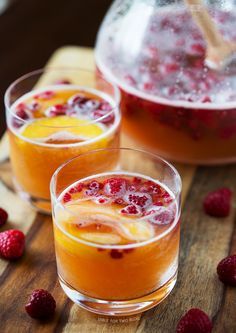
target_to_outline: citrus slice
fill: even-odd
[[[74,219],[72,215],[70,216],[69,221],[71,223],[83,225],[88,225],[96,223],[99,223],[110,227],[118,233],[123,237],[129,240],[136,241],[144,241],[154,237],[155,234],[154,227],[149,223],[140,219],[135,219],[132,217],[127,217],[120,214],[119,210],[115,209],[110,206],[97,205],[90,201],[84,201],[79,204],[71,204],[67,205],[68,210],[73,214],[75,214]]]
[[[155,234],[154,229],[152,225],[144,221],[140,221],[139,220],[128,223],[122,224],[121,225],[121,230],[122,236],[129,239],[129,240],[138,241],[144,241],[153,238]]]
[[[121,242],[121,238],[119,235],[108,233],[90,232],[81,232],[80,234],[80,238],[94,243],[102,244],[106,244],[110,245],[114,244],[118,244]]]
[[[75,117],[61,116],[49,118],[42,118],[36,119],[31,122],[24,127],[21,134],[25,137],[30,139],[34,139],[38,141],[61,141],[65,140],[66,141],[74,139],[82,140],[86,140],[94,138],[100,135],[104,132],[104,126],[100,124],[96,123],[92,123],[85,119],[80,119]]]

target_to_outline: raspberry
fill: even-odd
[[[55,95],[56,94],[52,91],[44,91],[40,93],[35,95],[34,98],[37,99],[41,99],[45,100],[53,98]]]
[[[25,110],[21,109],[17,111],[16,114],[18,117],[24,120],[25,120],[29,119],[29,115],[28,114]]]
[[[217,267],[217,273],[220,280],[224,283],[232,286],[236,286],[236,255],[231,255],[221,260]]]
[[[8,218],[8,213],[2,208],[0,208],[0,227],[4,225],[6,222]]]
[[[16,230],[12,229],[11,230],[5,231],[0,233],[0,256],[6,259],[11,260],[17,259],[21,257],[24,251],[25,241],[25,236],[20,230]]]
[[[63,201],[64,203],[69,202],[72,198],[71,194],[67,193],[65,193],[65,195],[63,197]]]
[[[56,303],[53,297],[48,291],[42,289],[38,289],[33,291],[29,298],[29,300],[25,307],[26,312],[33,318],[40,319],[46,319],[50,317],[52,317],[55,312],[56,307]]]
[[[197,308],[192,308],[181,318],[177,326],[176,333],[209,333],[211,332],[213,327],[210,319],[206,313],[201,310]]]
[[[100,184],[100,183],[96,181],[94,181],[90,182],[87,186],[88,190],[85,191],[86,195],[93,196],[91,195],[96,195],[101,188],[102,188],[102,184]]]
[[[226,188],[222,188],[215,191],[209,193],[205,198],[203,202],[203,206],[206,213],[207,214],[211,216],[218,217],[225,217],[229,215],[230,211],[232,192],[230,189]]]
[[[120,196],[124,195],[124,194],[126,190],[126,183],[124,179],[118,178],[111,178],[105,181],[104,190],[107,195],[114,196]]]
[[[56,104],[45,111],[45,115],[49,117],[53,117],[63,115],[65,115],[67,110],[68,110],[68,106],[64,104]]]
[[[145,194],[140,192],[135,192],[137,193],[128,193],[125,197],[125,199],[128,203],[136,205],[140,207],[144,208],[148,206],[152,203],[152,199],[150,195],[146,193]]]
[[[110,252],[110,256],[114,259],[121,259],[123,257],[123,253],[121,251],[114,249],[113,248]]]
[[[141,215],[141,211],[134,205],[129,205],[127,206],[120,210],[122,211],[119,211],[123,214],[132,215]]]
[[[69,192],[71,194],[77,193],[82,191],[83,187],[83,183],[79,183],[81,184],[78,184],[70,189]]]
[[[152,210],[148,212],[147,212],[146,216],[150,216],[148,219],[149,222],[153,224],[160,225],[166,225],[172,223],[174,219],[174,212],[166,209],[160,209],[158,210]]]

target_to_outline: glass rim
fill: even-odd
[[[57,177],[61,170],[75,160],[81,157],[92,154],[101,152],[110,151],[129,151],[147,155],[158,160],[163,163],[171,169],[174,173],[178,180],[178,190],[174,197],[176,201],[179,198],[182,190],[182,181],[179,173],[175,167],[170,163],[161,157],[153,153],[144,150],[122,147],[118,148],[106,148],[93,150],[83,153],[72,158],[68,160],[56,169],[51,178],[50,185],[51,201],[53,206],[54,199],[58,205],[64,210],[72,214],[72,212],[68,209],[58,200],[58,196],[55,191],[56,187],[56,183]],[[109,244],[103,244],[95,243],[81,239],[76,238],[75,236],[71,235],[62,228],[54,221],[54,222],[59,229],[70,238],[74,240],[79,243],[89,246],[102,248],[107,249],[125,249],[136,248],[144,246],[152,243],[161,239],[171,232],[176,226],[179,220],[181,208],[176,204],[177,209],[173,223],[171,223],[170,227],[157,236],[149,239],[145,241],[142,241],[135,243],[121,245]],[[81,180],[85,178],[84,176]]]
[[[10,101],[10,94],[12,90],[18,84],[31,77],[41,74],[45,72],[57,72],[55,71],[75,72],[77,71],[91,74],[98,75],[103,81],[114,89],[114,97],[107,93],[95,88],[91,88],[85,85],[86,86],[80,86],[85,89],[91,90],[94,94],[99,93],[98,96],[102,95],[101,97],[107,102],[111,105],[112,109],[106,114],[98,118],[86,121],[86,124],[69,126],[61,126],[39,125],[40,127],[64,129],[69,128],[78,128],[92,124],[95,124],[101,122],[105,119],[114,114],[120,114],[119,107],[121,99],[120,91],[116,84],[109,81],[99,73],[97,73],[93,70],[79,67],[72,67],[68,68],[64,67],[47,67],[45,68],[37,69],[21,76],[15,80],[10,84],[5,92],[4,97],[4,104],[6,109],[11,115],[13,117],[18,120],[23,124],[30,124],[33,119],[27,120],[23,119],[16,115],[12,110],[12,105],[19,99],[27,93],[24,94],[11,104]],[[110,97],[114,102],[114,106],[103,96],[106,95]],[[59,84],[63,87],[64,86],[68,87],[70,86],[76,86],[76,84]],[[35,91],[33,88],[27,92]],[[41,118],[35,118],[36,120],[43,119]],[[39,87],[38,89],[44,89],[40,87]],[[49,87],[50,85],[44,87]]]

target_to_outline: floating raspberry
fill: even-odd
[[[44,91],[40,93],[35,95],[34,98],[37,99],[41,99],[45,100],[53,98],[55,96],[55,92],[53,91]]]
[[[122,196],[125,194],[126,188],[126,183],[124,179],[118,178],[111,178],[107,180],[106,179],[104,187],[104,191],[107,195],[114,196]]]
[[[29,302],[25,305],[25,309],[29,316],[36,319],[47,319],[53,316],[54,312],[55,314],[56,304],[55,300],[53,297],[49,292],[43,289],[38,289],[33,291],[29,298]]]
[[[146,208],[147,206],[151,205],[152,201],[152,199],[150,195],[146,193],[136,192],[134,193],[130,192],[132,193],[127,193],[124,198],[128,203],[136,205],[142,208]]]
[[[25,237],[23,233],[19,230],[11,229],[12,230],[5,231],[0,233],[0,256],[4,258],[9,260],[13,260],[17,259],[21,257],[24,251],[25,243]]]
[[[236,255],[231,255],[221,260],[217,267],[217,273],[220,280],[224,283],[232,286],[236,286]]]
[[[8,218],[8,213],[2,208],[0,208],[0,227],[4,225],[6,222]]]
[[[158,225],[166,225],[172,223],[174,219],[174,212],[170,210],[168,210],[160,206],[161,207],[157,210],[153,209],[148,212],[147,212],[146,216],[148,217],[147,219],[150,223]]]
[[[132,215],[138,216],[136,215],[141,215],[141,212],[139,208],[134,205],[129,205],[125,207],[119,211],[123,214]]]
[[[93,182],[90,182],[87,186],[88,189],[87,189],[85,193],[86,193],[86,195],[92,196],[97,194],[100,189],[102,188],[102,184],[96,181],[91,181]]]
[[[71,194],[73,194],[78,193],[82,191],[84,185],[82,184],[84,183],[80,183],[70,189],[69,192]]]
[[[210,319],[206,313],[201,310],[197,308],[192,308],[181,318],[177,326],[176,333],[209,333],[211,332],[213,327]]]
[[[225,217],[229,215],[230,211],[232,192],[230,189],[226,188],[221,188],[217,190],[210,192],[205,198],[203,202],[203,206],[206,213],[207,214],[211,216],[218,217]]]
[[[72,197],[71,194],[67,193],[65,193],[65,195],[63,197],[63,202],[65,203],[71,201]]]
[[[123,253],[121,251],[114,249],[113,248],[110,252],[110,256],[114,259],[121,259],[123,257]]]
[[[16,114],[17,116],[23,120],[28,120],[30,117],[27,111],[23,109],[21,109],[17,111]]]
[[[49,108],[45,111],[45,115],[48,117],[54,117],[56,116],[65,115],[68,109],[68,106],[64,104],[57,104]]]
[[[76,105],[80,107],[81,108],[83,108],[88,101],[90,101],[89,99],[84,96],[80,94],[76,94],[69,98],[68,103],[70,106],[74,106]]]

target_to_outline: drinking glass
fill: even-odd
[[[153,154],[142,151],[125,148],[118,149],[103,149],[88,152],[72,159],[57,169],[52,178],[50,188],[51,192],[54,227],[55,248],[59,281],[64,291],[71,300],[83,308],[98,314],[109,315],[130,315],[144,311],[160,303],[172,290],[176,282],[177,275],[180,231],[180,209],[181,179],[176,169],[166,161]],[[85,170],[84,165],[88,166]]]
[[[99,148],[110,148],[119,146],[120,113],[119,108],[119,90],[100,76],[95,78],[94,72],[82,69],[59,69],[47,68],[32,72],[23,76],[10,85],[5,94],[6,115],[10,145],[10,155],[14,178],[14,182],[17,192],[39,210],[45,212],[51,212],[49,184],[54,171],[67,160],[82,153]]]

